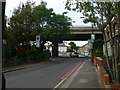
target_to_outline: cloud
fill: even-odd
[[[62,3],[66,1],[67,0],[43,0],[43,1],[47,2],[47,8],[53,8],[54,12],[57,14],[62,14],[62,13],[67,11],[68,10],[63,9],[65,8],[65,3]],[[21,2],[25,3],[27,1],[36,2],[37,6],[39,4],[41,0],[6,0],[6,8],[5,15],[7,15],[9,19],[12,15],[13,9],[16,8],[17,8],[17,7],[20,3]],[[67,16],[70,17],[71,17],[72,21],[74,21],[76,22],[72,24],[75,26],[91,26],[91,24],[85,24],[83,23],[83,19],[80,19],[80,16],[82,16],[82,14],[72,11],[68,11],[68,13]]]

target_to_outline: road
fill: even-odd
[[[20,70],[8,73],[5,74],[6,81],[7,85],[6,83],[7,88],[52,88],[56,86],[62,79],[67,79],[72,73],[71,74],[66,76],[67,73],[72,70],[73,72],[73,69],[77,69],[77,66],[81,65],[83,63],[87,60],[89,59],[87,58],[56,58],[54,63],[46,65],[33,67],[31,68]]]

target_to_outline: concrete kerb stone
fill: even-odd
[[[28,65],[24,66],[26,65],[20,67],[16,67],[7,69],[2,71],[4,73],[15,71],[24,69],[29,68],[36,66],[39,66],[35,64],[36,65]]]
[[[9,69],[6,68],[5,70],[4,68],[2,72],[5,73],[15,71],[25,69],[34,67],[39,66],[40,66],[41,63],[36,63],[38,64],[25,65],[23,65],[19,67],[7,68]],[[54,63],[52,62],[50,63],[48,64],[50,64]]]

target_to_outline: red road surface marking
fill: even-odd
[[[79,63],[74,67],[66,74],[62,77],[61,78],[61,79],[65,79],[64,80],[68,78],[78,67],[82,64],[81,60],[80,63]]]

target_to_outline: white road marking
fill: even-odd
[[[59,88],[67,88],[76,76],[78,74],[80,70],[83,66],[88,60],[86,60],[83,64],[78,67],[78,68],[67,80],[62,84],[61,85]]]

